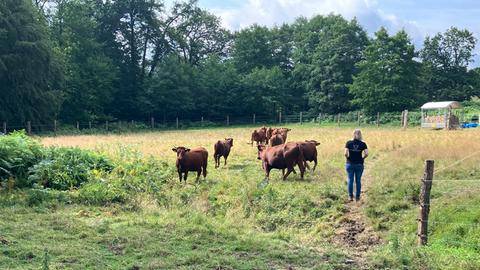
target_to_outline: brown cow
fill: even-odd
[[[309,169],[309,165],[308,165],[307,161],[312,162],[314,162],[314,166],[312,170],[314,172],[317,165],[317,151],[316,146],[320,145],[320,143],[314,140],[307,140],[304,142],[297,142],[302,150],[304,157],[305,163],[305,167]]]
[[[294,171],[294,166],[297,165],[299,166],[301,178],[303,179],[305,169],[304,165],[305,163],[302,151],[300,147],[297,143],[288,143],[267,148],[266,146],[262,145],[257,145],[258,151],[258,159],[262,161],[262,166],[265,171],[267,179],[271,170],[272,169],[282,169],[283,180],[285,180],[292,171]],[[287,173],[285,175],[285,169],[287,169]]]
[[[190,171],[197,171],[197,177],[196,181],[198,181],[203,170],[204,179],[207,175],[208,152],[204,147],[199,147],[194,149],[190,149],[183,147],[176,147],[171,150],[177,153],[177,157],[176,166],[180,181],[182,180],[182,175],[183,173],[183,178],[186,183],[189,170]]]
[[[272,138],[273,134],[272,134],[274,130],[274,128],[270,127],[266,129],[266,133],[267,143],[268,144],[270,139]]]
[[[218,168],[220,165],[220,159],[223,155],[224,159],[224,165],[227,165],[227,159],[229,155],[230,151],[233,146],[233,138],[227,138],[223,141],[219,141],[214,145],[214,152],[215,168]]]
[[[275,134],[277,135],[273,135],[270,139],[269,145],[272,146],[274,146],[284,144],[284,142],[283,137],[279,134]]]
[[[272,136],[277,134],[281,135],[285,143],[287,140],[287,133],[292,130],[288,128],[277,128],[273,130],[272,135]]]
[[[266,131],[267,129],[266,127],[262,127],[262,128],[255,130],[252,132],[251,141],[252,146],[253,146],[253,142],[256,142],[257,145],[265,143],[267,143]]]

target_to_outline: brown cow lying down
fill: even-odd
[[[269,145],[271,146],[275,146],[279,145],[284,144],[284,142],[283,137],[279,134],[275,134],[277,135],[273,135],[270,139],[270,141]]]
[[[316,146],[320,145],[320,143],[314,140],[307,140],[304,142],[297,142],[302,150],[303,155],[305,160],[305,167],[309,169],[309,165],[308,165],[307,161],[312,162],[314,162],[314,166],[312,171],[315,171],[315,169],[317,165],[317,151]]]
[[[297,165],[299,166],[301,178],[303,179],[305,169],[304,165],[305,163],[301,148],[298,143],[288,143],[267,148],[266,146],[262,145],[257,145],[258,151],[258,159],[262,161],[262,166],[265,171],[267,179],[271,170],[272,169],[282,169],[283,180],[285,180],[292,171],[294,171],[294,166]],[[287,169],[287,173],[285,175],[285,169]]]
[[[277,129],[273,129],[272,133],[272,137],[273,136],[277,134],[281,135],[283,139],[284,142],[288,141],[287,140],[287,133],[292,130],[288,128],[275,128]]]
[[[266,131],[267,129],[268,128],[265,127],[255,130],[252,132],[251,141],[252,147],[253,145],[253,144],[255,141],[257,145],[265,143],[267,143]]]
[[[189,170],[190,171],[197,171],[197,181],[198,181],[203,170],[204,179],[207,175],[208,152],[205,148],[199,147],[194,149],[190,149],[183,147],[176,147],[171,150],[177,153],[177,157],[176,166],[180,181],[182,180],[182,175],[183,173],[183,178],[186,183]]]
[[[214,146],[214,152],[215,168],[218,168],[220,165],[220,159],[223,155],[224,159],[224,165],[227,165],[227,159],[229,155],[230,151],[233,146],[233,138],[226,138],[225,140],[221,141],[219,140]]]

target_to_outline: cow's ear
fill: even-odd
[[[174,152],[177,152],[177,148],[172,148],[173,153]]]
[[[192,149],[187,148],[186,150],[185,148],[185,152],[188,152]]]

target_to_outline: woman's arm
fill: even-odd
[[[364,152],[363,159],[366,159],[368,157],[369,153],[368,149],[365,149]]]
[[[344,155],[347,159],[349,156],[349,150],[350,149],[346,148],[344,150]]]

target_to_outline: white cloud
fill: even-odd
[[[415,22],[403,20],[392,14],[385,13],[379,8],[376,0],[246,0],[243,5],[237,8],[223,9],[217,9],[211,10],[216,14],[222,18],[223,25],[228,29],[237,30],[247,27],[255,23],[270,26],[294,21],[298,17],[303,16],[308,18],[318,14],[325,15],[332,13],[341,15],[348,19],[353,19],[355,16],[363,27],[371,34],[379,29],[379,27],[384,26],[391,32],[395,32],[404,29],[409,33],[416,42],[423,39],[425,35],[420,29]]]

